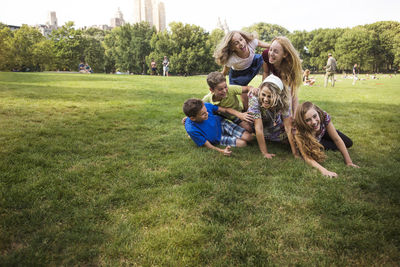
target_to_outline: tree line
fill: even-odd
[[[80,60],[89,64],[94,72],[101,73],[109,73],[117,71],[141,74],[151,73],[149,67],[152,57],[157,61],[159,70],[164,56],[168,56],[170,63],[170,73],[177,75],[185,75],[204,74],[222,68],[214,62],[213,53],[215,48],[225,34],[222,30],[216,29],[209,33],[199,26],[174,22],[170,23],[170,30],[158,32],[146,22],[126,25],[109,30],[101,30],[93,28],[85,29],[75,29],[73,21],[66,24],[51,33],[47,39],[36,28],[25,25],[14,31],[10,30],[5,24],[0,23],[0,71],[45,71],[60,70],[77,71]],[[327,55],[330,51],[337,60],[339,70],[351,70],[353,65],[357,63],[363,72],[385,72],[397,70],[400,63],[400,23],[395,21],[383,21],[370,24],[357,26],[352,28],[318,29],[311,31],[298,31],[290,32],[283,27],[275,24],[259,23],[241,29],[248,32],[256,32],[260,40],[269,42],[276,36],[284,35],[289,38],[299,53],[302,60],[303,68],[321,72],[326,63]]]

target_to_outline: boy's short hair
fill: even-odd
[[[190,118],[191,117],[195,117],[203,107],[204,104],[202,100],[193,98],[192,98],[185,101],[183,107],[183,111],[186,116]]]
[[[215,71],[208,74],[207,78],[207,82],[210,88],[213,89],[219,84],[222,82],[226,82],[226,80],[225,75],[224,75],[220,72]]]

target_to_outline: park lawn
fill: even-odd
[[[187,136],[181,123],[183,100],[193,97],[201,98],[208,91],[204,76],[185,77],[137,76],[124,75],[37,73],[0,73],[0,266],[48,265],[53,266],[236,266],[295,265],[306,266],[397,265],[400,261],[400,181],[399,177],[400,145],[399,121],[400,111],[400,76],[390,78],[381,74],[379,80],[362,80],[352,87],[351,80],[337,75],[336,88],[323,88],[323,76],[317,76],[316,86],[300,88],[299,101],[312,101],[331,114],[334,126],[353,139],[354,145],[349,151],[354,163],[361,169],[346,167],[340,152],[329,152],[324,167],[339,174],[339,178],[331,179],[321,176],[319,172],[292,157],[288,146],[268,143],[269,152],[277,154],[273,161],[262,158],[255,140],[246,148],[234,148],[231,158],[203,148],[197,148]],[[252,85],[257,86],[261,80],[258,76]]]

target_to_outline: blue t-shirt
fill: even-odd
[[[201,122],[195,122],[187,118],[185,122],[185,128],[187,132],[193,141],[199,146],[203,146],[207,140],[214,145],[218,145],[221,139],[222,132],[221,127],[221,121],[223,118],[217,115],[212,114],[218,110],[218,106],[208,103],[204,103],[208,113],[208,119]]]

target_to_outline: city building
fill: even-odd
[[[43,36],[48,37],[51,33],[54,30],[58,29],[58,20],[55,11],[50,11],[48,15],[48,22],[47,20],[46,24],[40,24],[35,26],[42,34]]]
[[[111,28],[120,27],[118,26],[122,26],[126,23],[125,22],[123,18],[123,15],[119,7],[118,10],[116,13],[115,17],[111,19],[111,23],[110,24]]]
[[[162,31],[166,29],[166,22],[165,7],[164,3],[157,0],[134,0],[134,23],[136,23],[144,21],[148,22],[151,26],[155,26],[158,31]]]
[[[225,18],[224,23],[221,23],[221,21],[220,17],[218,17],[217,26],[217,28],[223,30],[225,33],[226,35],[229,31],[229,28],[227,24],[226,20]]]

